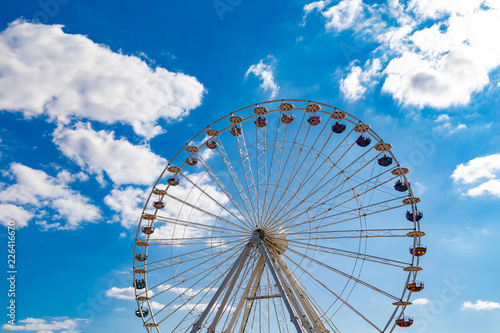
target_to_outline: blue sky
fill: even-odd
[[[429,252],[422,258],[426,287],[411,310],[416,322],[407,332],[497,332],[500,305],[498,280],[500,173],[499,124],[500,58],[500,6],[494,0],[328,1],[215,1],[139,2],[56,0],[26,2],[3,2],[0,18],[0,221],[3,226],[1,245],[7,254],[6,224],[12,220],[17,222],[17,330],[37,332],[142,332],[142,323],[133,313],[136,306],[130,293],[135,230],[149,190],[168,162],[185,143],[212,122],[236,109],[267,100],[292,98],[318,101],[341,108],[370,124],[385,141],[394,143],[394,152],[401,164],[409,168],[413,190],[422,200],[424,240]],[[4,279],[0,286],[4,296],[9,287]],[[2,330],[10,331],[4,316]]]

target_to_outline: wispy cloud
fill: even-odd
[[[431,302],[429,299],[425,298],[419,298],[414,300],[411,302],[415,305],[423,305],[427,304]]]
[[[300,24],[300,26],[305,26],[307,17],[313,10],[322,11],[325,7],[327,5],[332,1],[330,0],[326,0],[324,1],[317,1],[304,5],[303,9],[304,13],[304,15]]]
[[[86,324],[87,324],[91,321],[87,319],[72,319],[65,317],[58,317],[48,321],[46,319],[30,318],[24,319],[19,321],[17,325],[12,325],[4,324],[2,327],[3,330],[12,331],[37,331],[40,333],[58,332],[65,333],[73,333],[82,332],[81,327]]]
[[[276,67],[277,60],[271,54],[258,63],[250,66],[245,75],[245,78],[248,78],[249,74],[253,74],[263,82],[259,85],[261,89],[270,93],[270,98],[274,98],[279,90],[279,86],[275,83],[274,79]]]
[[[500,309],[500,303],[496,302],[486,301],[477,300],[477,302],[473,303],[469,301],[464,302],[462,306],[463,310],[467,309],[482,310],[487,310]]]
[[[120,288],[116,287],[112,287],[112,288],[106,291],[105,294],[107,297],[120,299],[127,300],[135,300],[135,292],[133,287]]]

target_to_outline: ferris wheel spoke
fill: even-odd
[[[399,301],[399,298],[372,285],[351,275],[341,271],[333,267],[304,254],[289,248],[288,250],[293,253],[300,257],[318,265],[329,270],[346,278],[360,284],[373,290],[383,295],[396,301]],[[301,266],[294,262],[294,264],[301,268],[301,270],[305,270]],[[292,261],[292,259],[288,255],[284,254],[283,255]]]
[[[308,230],[318,229],[337,224],[349,221],[354,219],[361,218],[394,209],[406,206],[406,204],[404,204],[393,206],[389,206],[390,202],[407,198],[403,197],[391,199],[360,207],[346,211],[331,215],[319,217],[333,210],[333,208],[329,208],[314,216],[304,221],[291,226],[285,230],[289,231],[294,229],[305,224],[313,222],[322,221],[328,219],[336,218],[335,222],[325,223]],[[359,213],[363,211],[363,215]]]
[[[278,124],[274,141],[272,157],[271,158],[271,164],[269,170],[269,180],[274,179],[280,179],[281,175],[281,168],[288,129],[288,125],[282,125],[282,121],[278,120]],[[262,219],[264,222],[268,214],[268,212],[272,204],[268,202],[268,196],[270,181],[266,183],[265,196],[265,205],[266,207]],[[279,154],[275,153],[278,149]],[[275,187],[275,192],[277,186],[278,182]],[[272,202],[275,199],[271,199]],[[277,137],[280,136],[280,139]],[[274,192],[273,198],[275,194]]]
[[[296,197],[300,190],[305,184],[309,180],[308,175],[318,173],[323,165],[327,163],[327,160],[330,160],[330,157],[335,153],[342,148],[346,149],[342,152],[340,156],[337,160],[337,164],[342,159],[353,146],[354,142],[350,144],[346,144],[346,139],[353,130],[347,135],[333,150],[322,162],[313,172],[309,172],[312,170],[312,166],[306,175],[302,178],[300,183],[297,187],[297,190],[288,201],[275,215],[280,215],[283,210],[288,207],[292,200]],[[333,166],[323,171],[322,173],[323,175],[316,185],[312,188],[309,194],[313,192],[316,187],[325,179],[331,170],[333,170]],[[317,157],[314,162],[315,163],[319,157],[324,148],[317,154]],[[332,135],[330,132],[330,135],[326,141],[325,145],[329,140]],[[283,216],[279,216],[281,217],[276,219],[277,221],[281,220]],[[297,207],[301,204],[299,204],[295,207]],[[311,146],[311,151],[313,148]],[[330,162],[332,164],[336,163]]]
[[[410,265],[410,263],[395,260],[381,257],[364,254],[356,252],[339,249],[326,246],[319,245],[312,243],[305,243],[290,239],[287,239],[289,243],[295,244],[299,248],[306,249],[311,249],[319,252],[343,256],[355,259],[359,259],[373,262],[401,268],[404,268]]]
[[[313,229],[289,233],[286,234],[288,240],[293,240],[297,241],[302,240],[308,240],[311,238],[290,238],[296,236],[302,236],[303,234],[307,234],[314,235],[314,239],[320,240],[333,239],[356,238],[386,237],[409,237],[405,234],[415,229],[411,228],[405,228],[403,229],[375,229],[353,230],[330,230],[312,231]],[[401,234],[395,232],[397,232],[404,232]]]
[[[257,186],[255,182],[253,173],[252,166],[249,156],[244,133],[242,125],[241,128],[241,134],[236,137],[237,141],[240,158],[243,169],[245,181],[250,199],[248,203],[255,220],[256,224],[258,223],[259,211],[259,200]]]
[[[250,229],[252,228],[232,212],[226,208],[226,206],[222,204],[217,200],[214,198],[203,189],[200,187],[188,177],[184,173],[180,173],[182,177],[183,177],[196,188],[200,191],[207,197],[225,211],[232,216],[237,220],[243,225]]]
[[[218,186],[235,207],[239,213],[249,221],[251,220],[246,209],[241,208],[240,204],[239,204],[224,185],[222,182],[208,165],[206,161],[200,156],[199,155],[199,160],[201,164],[205,169],[212,179]],[[243,203],[244,205],[244,200]]]
[[[241,230],[245,233],[249,231],[243,227],[236,224],[226,219],[214,214],[207,211],[199,207],[192,204],[181,199],[171,195],[168,193],[166,193],[165,196],[169,196],[168,197],[173,199],[180,203],[181,203],[205,215],[213,218],[217,220],[221,221]]]
[[[317,278],[313,275],[306,269],[296,263],[290,258],[286,255],[283,255],[286,257],[305,273],[315,281],[326,290],[356,313],[359,316],[381,333],[383,333],[383,331],[353,306],[339,295],[332,290]]]
[[[298,138],[300,133],[301,133],[300,128],[298,130],[291,148],[286,160],[283,172],[285,170],[287,165],[290,157],[294,151],[293,148],[297,142],[302,142],[298,150],[295,155],[296,155],[293,163],[293,168],[290,174],[292,176],[288,178],[287,184],[278,200],[277,204],[273,204],[270,216],[274,216],[274,212],[282,207],[282,203],[290,185],[295,179],[293,176],[297,167],[299,161],[301,157],[303,149],[310,131],[311,126],[309,126],[303,138]],[[301,165],[307,157],[309,150],[306,155],[302,161]],[[276,189],[280,183],[282,179],[278,180]],[[268,225],[272,222],[268,220],[266,225]],[[303,121],[304,121],[304,116]]]
[[[262,127],[255,126],[256,130],[256,152],[257,156],[256,160],[257,168],[257,186],[258,216],[258,220],[261,221],[262,219],[263,212],[265,209],[266,202],[264,197],[261,204],[261,197],[265,195],[264,193],[267,182],[268,184],[267,175],[267,158],[266,154],[267,148],[266,131],[266,127]]]
[[[230,178],[235,188],[236,192],[240,199],[247,216],[254,226],[256,223],[256,219],[255,213],[252,208],[249,212],[247,203],[251,202],[250,201],[245,190],[240,181],[238,175],[234,169],[233,165],[225,149],[221,139],[217,136],[218,147],[218,151],[230,176]]]
[[[240,239],[240,240],[229,242],[225,242],[218,238],[208,238],[210,237],[196,239],[185,237],[187,238],[168,238],[150,239],[149,246],[175,246],[198,245],[202,245],[211,246],[215,243],[220,243],[223,245],[237,242],[240,243],[245,241]]]
[[[187,253],[183,253],[176,256],[169,257],[168,259],[171,263],[167,263],[167,259],[163,259],[152,262],[147,262],[146,267],[149,272],[156,270],[170,267],[178,265],[182,262],[184,264],[189,262],[198,260],[209,257],[214,257],[214,253],[205,254],[199,253],[206,251],[213,251],[217,247],[228,246],[235,243],[241,243],[241,241],[234,241],[220,244],[193,251]],[[189,257],[194,256],[190,259],[186,259],[180,260],[178,258]],[[228,250],[223,252],[219,252],[219,254],[222,254],[232,250],[232,247]],[[158,267],[156,268],[148,268],[150,267]],[[196,256],[192,255],[196,254]]]
[[[269,206],[272,212],[267,212],[265,219],[269,219],[273,215],[273,211],[274,211],[277,205],[275,205],[275,201],[279,186],[281,183],[282,177],[286,170],[287,165],[291,155],[295,152],[294,148],[297,143],[297,138],[299,134],[306,115],[305,112],[299,125],[299,127],[293,141],[286,158],[284,165],[282,167],[282,162],[283,156],[281,156],[279,167],[279,176],[277,179],[273,194],[271,198],[271,203]],[[286,141],[281,142],[283,146],[282,151],[282,155],[284,151],[284,146],[286,145]],[[270,221],[267,222],[270,223]]]
[[[204,230],[208,231],[221,233],[227,235],[240,236],[244,234],[239,230],[224,228],[214,225],[208,225],[186,220],[181,220],[176,218],[172,218],[164,216],[156,215],[156,220],[173,224],[194,229],[195,230]]]
[[[330,202],[340,199],[347,198],[343,201],[339,201],[341,202],[335,206],[329,208],[334,209],[349,202],[365,195],[375,190],[393,180],[399,176],[397,176],[383,182],[379,182],[377,185],[370,187],[365,191],[361,193],[355,193],[354,197],[350,192],[356,190],[356,189],[377,179],[389,171],[377,175],[363,182],[334,196],[324,200],[331,193],[340,187],[345,181],[341,184],[329,192],[320,199],[315,202],[310,206],[308,210],[301,213],[292,218],[289,218],[289,222],[288,225],[292,225],[299,217],[308,212],[318,208],[325,205]],[[298,205],[291,210],[292,214],[295,209],[297,209]]]
[[[333,180],[339,177],[339,176],[343,176],[344,180],[339,184],[329,191],[324,196],[317,200],[317,202],[312,205],[314,207],[345,183],[355,175],[359,172],[364,169],[364,167],[375,160],[378,156],[373,157],[371,160],[367,161],[363,158],[368,154],[368,150],[367,152],[363,154],[357,159],[352,162],[329,180],[325,182],[316,190],[317,185],[321,184],[320,182],[305,195],[301,202],[296,205],[288,212],[283,216],[280,217],[280,220],[284,221],[289,220],[288,218],[299,206],[305,202],[305,200],[311,196],[315,190],[317,191],[326,186]],[[348,172],[352,172],[349,167],[353,167],[355,168],[354,172],[347,175]],[[292,223],[293,219],[288,223],[288,225]],[[287,227],[287,225],[283,225],[282,227]],[[330,201],[336,197],[326,201]]]

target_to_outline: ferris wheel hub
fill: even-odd
[[[287,250],[288,246],[288,241],[285,235],[281,232],[274,230],[270,230],[261,227],[254,230],[250,242],[251,244],[255,243],[259,243],[260,241],[264,241],[270,248],[270,249],[279,254],[283,254]]]

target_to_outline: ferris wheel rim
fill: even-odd
[[[345,120],[355,125],[364,124],[363,122],[347,112],[327,104],[308,100],[290,99],[278,99],[249,105],[245,107],[232,112],[209,125],[207,128],[211,128],[215,125],[231,116],[249,109],[250,108],[280,102],[297,102],[315,104],[329,108],[339,112],[343,112],[348,116],[358,121],[356,123],[347,119]],[[146,211],[147,204],[151,202],[151,198],[154,190],[159,183],[164,177],[169,167],[174,166],[174,162],[181,153],[185,151],[187,147],[199,137],[206,129],[201,131],[185,144],[166,166],[150,192],[141,216],[136,235],[136,243],[134,247],[134,253],[137,253],[138,242],[144,215]],[[383,152],[388,154],[393,158],[396,165],[392,170],[400,170],[401,176],[404,179],[405,183],[409,183],[406,175],[390,148]],[[417,235],[420,230],[420,224],[418,220],[414,221],[414,228],[404,229],[414,231],[414,248],[416,245],[418,236]],[[380,137],[370,128],[364,132],[366,132],[378,139],[378,143],[385,144]],[[412,255],[410,267],[414,266],[418,267],[420,257]],[[146,271],[146,261],[141,265],[137,265],[134,259],[134,282],[136,279],[135,270],[141,266]],[[411,186],[408,189],[408,195],[403,197],[415,199]],[[259,116],[255,114],[242,119],[240,123],[245,122]],[[232,124],[217,131],[221,134],[229,130],[234,125]],[[406,296],[407,302],[412,294],[403,289],[402,299]],[[277,109],[267,110],[267,113],[281,113],[284,111]],[[418,211],[415,203],[411,201],[410,205],[413,212]],[[409,272],[406,283],[410,282],[413,272]],[[320,110],[315,112],[325,114],[332,114],[326,111]],[[293,111],[305,111],[305,108],[294,108]],[[137,289],[134,287],[136,298],[143,294],[138,294]],[[400,306],[397,306],[392,317],[396,315]],[[151,309],[150,300],[147,300],[148,309]],[[390,325],[390,319],[387,325],[384,329],[384,332]],[[156,325],[152,309],[151,311],[153,321]],[[151,326],[156,328],[157,332],[160,332],[158,326]],[[207,143],[201,143],[200,149]],[[181,169],[185,166],[185,162],[181,165]],[[138,299],[137,303],[139,307],[141,306]],[[197,153],[191,153],[191,157]],[[405,305],[401,305],[404,311]],[[157,216],[157,211],[153,214]],[[145,279],[148,277],[144,274]],[[168,193],[168,185],[166,191]],[[149,234],[147,238],[149,241]],[[147,289],[145,295],[147,296]]]

